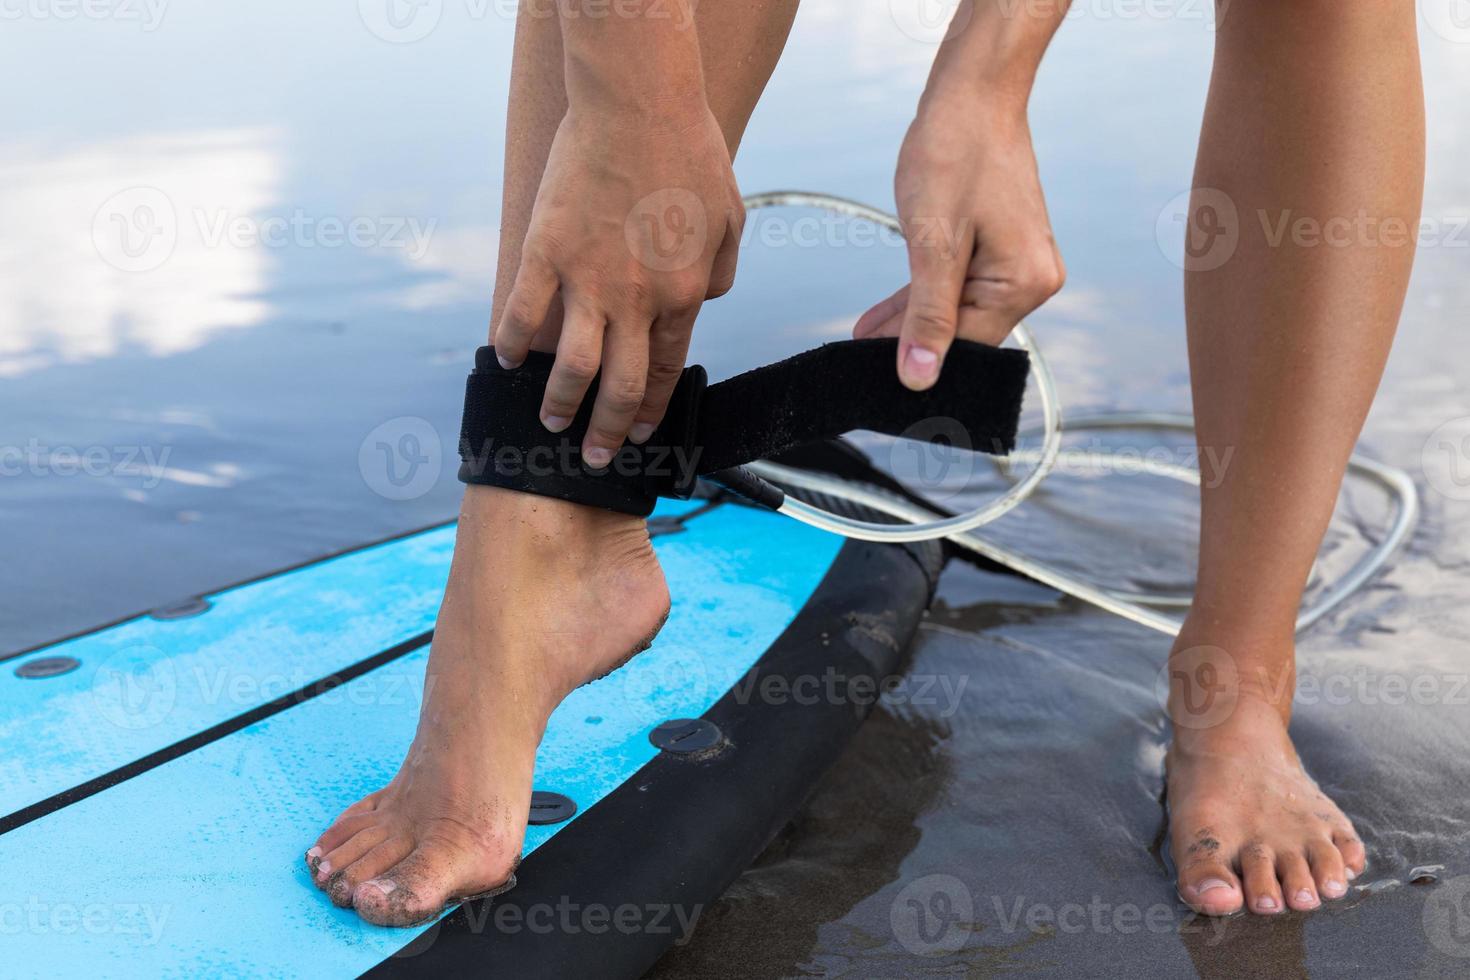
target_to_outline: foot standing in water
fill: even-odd
[[[1268,234],[1272,214],[1417,225],[1423,165],[1423,126],[1413,3],[1343,5],[1326,0],[1233,0],[1219,15],[1216,56],[1196,168],[1189,255],[1205,255],[1184,277],[1191,369],[1200,446],[1230,464],[1204,488],[1197,597],[1171,657],[1174,739],[1166,762],[1173,848],[1181,898],[1204,914],[1309,909],[1343,894],[1365,858],[1350,821],[1301,769],[1287,731],[1294,680],[1293,618],[1395,330],[1414,250],[1373,235],[1329,248]],[[795,0],[698,5],[686,0],[623,4],[624,16],[581,17],[564,5],[521,5],[512,73],[501,241],[491,340],[508,366],[535,348],[557,355],[541,415],[549,431],[565,428],[598,369],[604,373],[583,453],[590,459],[646,438],[665,410],[701,302],[730,288],[743,216],[730,162],[795,16]],[[307,853],[317,882],[334,901],[381,925],[417,923],[457,897],[488,891],[508,879],[522,851],[535,752],[551,710],[572,690],[643,648],[668,613],[668,592],[641,519],[538,496],[473,485],[465,493],[452,571],[436,629],[419,729],[399,772],[388,785],[348,808]],[[900,153],[895,188],[909,243],[912,282],[861,317],[855,336],[899,336],[898,376],[912,389],[932,385],[955,336],[994,343],[1062,286],[1063,266],[1049,227],[1025,110],[1036,69],[1067,5],[962,0]],[[672,193],[703,210],[703,233],[677,262],[641,261],[633,216]],[[1209,211],[1225,199],[1240,221],[1226,261],[1211,262]],[[1224,677],[1231,697],[1201,710],[1189,682]]]

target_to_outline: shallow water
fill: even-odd
[[[325,553],[452,516],[459,490],[450,463],[465,363],[484,335],[499,206],[501,136],[511,25],[496,5],[445,3],[434,30],[412,44],[384,41],[349,3],[320,9],[273,0],[235,9],[179,0],[66,19],[40,4],[3,26],[0,58],[16,96],[0,110],[0,464],[0,521],[9,558],[0,569],[0,654]],[[914,652],[911,675],[933,680],[933,696],[881,708],[784,838],[704,916],[694,941],[660,963],[660,975],[877,975],[1332,975],[1356,966],[1390,976],[1458,976],[1470,969],[1466,802],[1470,735],[1470,566],[1462,547],[1470,526],[1470,363],[1460,354],[1470,268],[1470,137],[1461,120],[1470,84],[1470,36],[1425,3],[1423,36],[1431,139],[1425,214],[1436,223],[1421,248],[1398,342],[1362,448],[1415,474],[1425,511],[1414,541],[1370,587],[1303,639],[1295,732],[1307,765],[1353,817],[1370,850],[1370,869],[1351,897],[1309,917],[1201,923],[1179,907],[1160,861],[1162,714],[1154,689],[1164,638],[1041,589],[952,565]],[[1148,5],[1090,4],[1073,15],[1047,59],[1033,104],[1033,125],[1069,286],[1033,320],[1070,408],[1187,410],[1179,273],[1166,210],[1188,181],[1211,41],[1202,6],[1182,2],[1160,17]],[[933,50],[894,5],[808,2],[736,167],[746,191],[798,186],[889,204],[892,161]],[[782,212],[753,220],[736,292],[706,309],[692,355],[721,376],[845,333],[856,314],[903,279],[900,248],[809,212]],[[1102,580],[1176,589],[1189,583],[1194,507],[1187,487],[1148,478],[1064,474],[992,533],[1019,548]],[[1360,554],[1385,517],[1374,491],[1348,491],[1321,561],[1329,578]],[[1408,884],[1415,867],[1436,865],[1439,884]],[[1112,443],[1139,452],[1157,440],[1126,434]]]

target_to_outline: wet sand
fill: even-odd
[[[1160,637],[1034,588],[999,582],[1013,601],[994,605],[995,577],[952,564],[914,651],[910,677],[943,676],[967,683],[955,711],[943,701],[880,707],[781,839],[702,917],[692,942],[665,955],[652,977],[729,976],[731,964],[753,977],[855,976],[1263,977],[1337,976],[1460,977],[1470,968],[1470,919],[1454,922],[1470,884],[1464,804],[1470,785],[1465,706],[1299,705],[1293,732],[1309,770],[1352,816],[1369,850],[1369,869],[1345,898],[1311,914],[1213,919],[1196,916],[1177,900],[1164,860],[1161,761],[1167,731],[1153,683],[1168,644]],[[1312,662],[1362,663],[1402,641],[1402,633],[1380,630],[1350,658],[1321,655],[1334,646],[1326,636],[1305,643],[1303,677],[1326,672]],[[1445,865],[1436,883],[1409,883],[1421,865]]]

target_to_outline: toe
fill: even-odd
[[[1366,852],[1362,841],[1350,830],[1342,830],[1334,833],[1332,838],[1344,865],[1346,880],[1351,881],[1366,871]]]
[[[389,829],[385,824],[380,823],[366,827],[339,846],[319,858],[314,870],[314,880],[319,887],[325,887],[335,870],[347,868],[389,837]]]
[[[1274,856],[1266,846],[1254,842],[1242,850],[1240,860],[1246,908],[1255,914],[1270,915],[1280,914],[1285,909],[1276,874]]]
[[[355,861],[335,871],[327,878],[324,889],[335,905],[346,908],[352,906],[354,893],[362,883],[381,874],[394,866],[413,851],[413,840],[403,836],[391,836],[373,847]]]
[[[1320,904],[1316,887],[1307,858],[1302,853],[1284,853],[1277,856],[1277,872],[1288,907],[1298,911],[1309,911],[1317,908]]]
[[[367,881],[356,890],[353,897],[354,906],[362,917],[375,924],[387,926],[407,926],[421,922],[437,913],[450,901],[451,893],[445,862],[431,849],[419,848],[386,873]]]
[[[1307,857],[1319,895],[1328,900],[1341,898],[1346,892],[1346,879],[1344,863],[1337,847],[1328,839],[1312,840],[1308,845]]]
[[[435,916],[448,905],[467,895],[486,891],[508,879],[514,869],[513,857],[507,858],[503,865],[487,866],[484,861],[471,860],[461,848],[436,843],[422,845],[390,870],[365,883],[355,891],[353,903],[361,916],[375,924],[391,926],[413,925]],[[464,872],[471,867],[479,869],[473,876],[467,877]]]
[[[369,879],[358,886],[353,895],[352,904],[359,915],[366,921],[383,926],[409,926],[418,924],[430,917],[434,909],[442,908],[442,904],[434,905],[403,885],[396,878],[383,877]]]
[[[382,821],[380,816],[370,812],[359,812],[351,814],[344,814],[322,833],[311,850],[318,852],[317,860],[339,847],[361,831]],[[311,851],[307,851],[309,863]]]
[[[1216,916],[1232,914],[1241,908],[1243,897],[1240,885],[1235,875],[1228,866],[1218,861],[1211,860],[1187,867],[1179,879],[1179,891],[1182,898],[1196,911],[1206,915]]]

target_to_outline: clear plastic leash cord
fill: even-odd
[[[845,500],[907,522],[899,525],[869,522],[838,515],[789,496],[779,512],[803,523],[850,538],[890,543],[946,539],[1057,590],[1145,626],[1175,636],[1182,622],[1159,608],[1188,606],[1189,596],[1134,592],[1102,586],[1000,545],[974,533],[1024,502],[1053,470],[1060,454],[1064,428],[1053,375],[1029,328],[1021,322],[1011,336],[1030,356],[1041,404],[1041,449],[1015,452],[1002,467],[1005,472],[1012,462],[1029,462],[1033,466],[1003,494],[977,509],[947,518],[912,502],[841,479],[764,461],[748,464],[752,471],[776,484]],[[1307,629],[1362,587],[1406,540],[1418,518],[1418,497],[1411,477],[1403,470],[1354,454],[1349,462],[1348,473],[1378,485],[1394,503],[1394,515],[1382,538],[1338,579],[1324,586],[1302,609],[1297,620],[1297,632]],[[901,225],[895,216],[854,201],[815,192],[779,191],[748,196],[743,200],[748,210],[785,206],[821,209],[868,221],[901,234]],[[1193,419],[1186,415],[1117,412],[1069,418],[1064,429],[1069,432],[1148,428],[1193,432]],[[1128,470],[1199,484],[1199,474],[1193,468],[1129,458]],[[1089,465],[1116,470],[1116,457],[1104,450],[1084,454]]]

